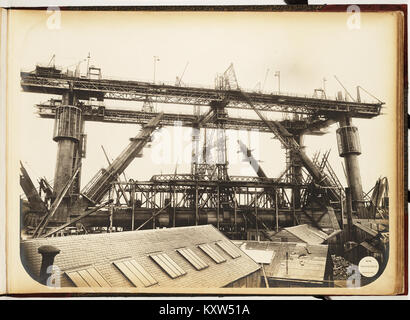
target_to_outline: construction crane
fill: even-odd
[[[50,67],[54,67],[55,69],[55,54],[53,54],[47,66]]]
[[[336,76],[335,74],[334,77],[340,85],[341,85],[345,92],[345,101],[347,101],[347,97],[349,96],[351,100],[351,101],[355,101],[351,94],[348,91],[342,83]]]
[[[261,91],[262,89],[262,93],[263,92],[265,88],[266,80],[267,80],[270,69],[268,68],[266,72],[265,77],[263,84]]]
[[[176,82],[175,85],[177,86],[181,86],[182,84],[182,79],[188,66],[189,62],[187,62],[182,73],[180,77],[177,76],[176,78]]]

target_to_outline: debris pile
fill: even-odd
[[[346,280],[349,276],[347,270],[347,268],[352,264],[342,257],[341,256],[331,255],[333,262],[333,279],[336,280]]]

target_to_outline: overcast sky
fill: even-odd
[[[35,113],[34,104],[48,100],[51,96],[21,92],[19,70],[33,70],[37,63],[48,63],[52,55],[56,54],[56,64],[74,69],[74,65],[91,53],[91,64],[101,67],[103,76],[153,81],[154,66],[153,57],[158,56],[160,60],[156,65],[156,81],[175,83],[175,77],[180,76],[188,63],[182,82],[188,84],[213,86],[216,74],[221,73],[233,62],[240,87],[254,89],[258,82],[265,83],[264,90],[270,92],[278,90],[278,83],[273,71],[281,71],[281,92],[312,94],[315,88],[321,88],[325,77],[327,96],[334,97],[341,88],[334,79],[335,74],[355,98],[358,84],[385,102],[384,114],[372,120],[353,120],[359,129],[362,151],[360,162],[364,191],[368,191],[380,176],[392,176],[390,155],[394,153],[394,132],[391,125],[395,117],[396,60],[395,17],[391,14],[361,14],[359,29],[349,29],[349,13],[203,13],[189,13],[167,12],[158,13],[106,12],[99,13],[81,12],[61,12],[61,28],[51,29],[57,21],[45,11],[16,11],[11,14],[9,69],[11,77],[9,107],[16,121],[11,124],[17,138],[15,148],[17,158],[21,159],[34,179],[41,175],[53,181],[56,158],[57,144],[52,140],[53,120],[39,118]],[[107,164],[101,148],[102,144],[111,158],[117,156],[139,130],[139,126],[87,122],[85,129],[87,136],[87,156],[83,161],[82,186],[100,169]],[[182,149],[175,146],[181,139],[170,139],[171,156],[160,160],[152,154],[159,150],[154,147],[144,150],[144,157],[136,159],[126,171],[128,178],[147,181],[153,174],[174,173],[177,160],[182,163],[178,165],[178,173],[189,173],[191,166],[180,158],[190,154],[190,129],[182,129]],[[277,140],[272,139],[272,134],[252,135],[252,148],[268,176],[275,177],[285,168],[284,151]],[[331,149],[330,162],[343,184],[346,184],[342,167],[342,159],[338,156],[335,131],[338,125],[332,125],[325,136],[317,137],[309,136],[304,139],[308,155]],[[255,175],[249,165],[240,161],[236,141],[238,137],[248,142],[247,133],[228,132],[230,174]],[[157,105],[158,110],[170,112],[192,112],[191,106]],[[140,109],[141,103],[107,102],[107,106]],[[162,139],[174,137],[175,131],[169,127]],[[243,116],[244,112],[232,110],[231,116]],[[374,100],[363,93],[362,98],[369,101]],[[85,73],[86,63],[81,63],[81,69]]]

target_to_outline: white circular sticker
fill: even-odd
[[[376,275],[379,269],[379,264],[377,260],[373,257],[372,256],[368,256],[361,259],[358,266],[360,274],[365,277],[372,277]]]

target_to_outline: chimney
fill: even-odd
[[[53,265],[55,256],[60,253],[60,249],[50,245],[44,245],[38,248],[38,254],[39,252],[42,256],[42,261],[40,271],[40,283],[46,285],[47,285],[47,280],[49,276],[47,272],[47,268],[52,265]]]

